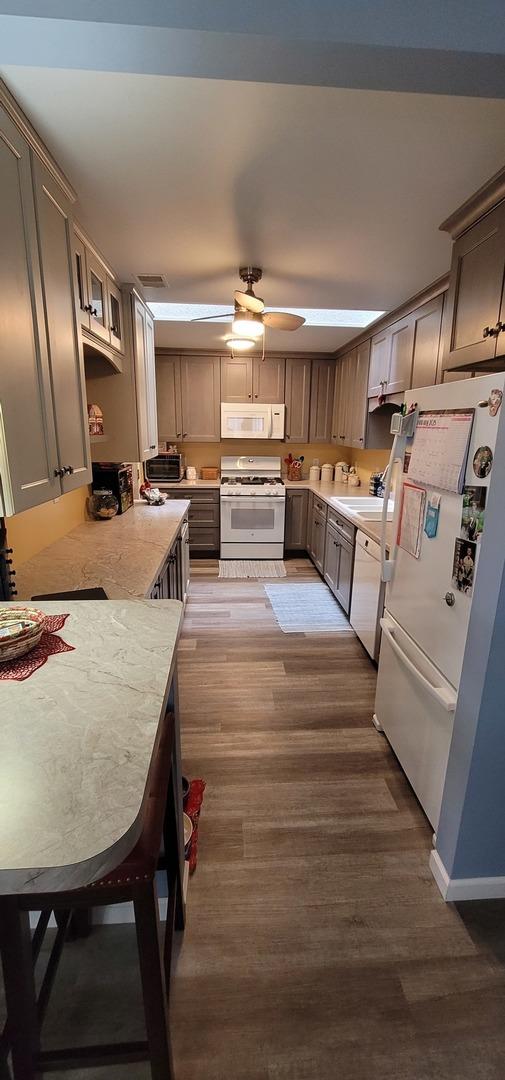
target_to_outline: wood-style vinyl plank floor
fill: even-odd
[[[277,625],[261,581],[217,580],[217,562],[200,561],[192,566],[192,582],[180,652],[179,674],[185,772],[208,782],[200,824],[199,865],[190,883],[187,931],[178,945],[171,1009],[177,1080],[502,1080],[505,1075],[505,903],[444,905],[427,866],[432,832],[387,743],[371,726],[376,672],[354,634],[284,635]],[[97,928],[89,940],[68,946],[47,1020],[46,1043],[142,1037],[143,1027],[133,926]],[[64,1073],[75,1080],[139,1080],[150,1076],[148,1065]],[[306,558],[289,560],[287,581],[320,579]]]

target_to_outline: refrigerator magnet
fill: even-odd
[[[487,492],[487,488],[483,486],[465,486],[463,493],[463,504],[461,522],[461,536],[466,540],[478,543],[481,538],[484,526],[485,511]]]
[[[493,453],[490,447],[486,445],[479,447],[476,451],[473,458],[473,471],[476,476],[481,479],[487,477],[491,471],[493,462]]]
[[[452,581],[454,588],[468,596],[472,596],[475,569],[476,555],[476,543],[468,541],[458,537],[455,542],[453,562]]]
[[[499,409],[502,403],[503,393],[501,389],[494,389],[490,391],[489,400],[489,415],[493,417],[497,415]]]
[[[435,538],[437,534],[439,519],[441,497],[439,493],[432,492],[428,497],[427,507],[424,526],[424,532],[429,539]]]

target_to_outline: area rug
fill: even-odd
[[[351,631],[349,621],[327,586],[323,582],[317,583],[300,583],[280,585],[263,585],[272,606],[276,620],[284,633],[314,633]]]
[[[237,579],[260,578],[276,578],[285,577],[287,572],[283,560],[236,560],[228,559],[226,560],[219,560],[219,578]]]

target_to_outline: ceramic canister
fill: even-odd
[[[333,465],[327,463],[322,465],[321,470],[321,482],[332,482],[334,474],[334,469]]]
[[[312,482],[316,482],[320,480],[321,470],[319,466],[314,465],[310,467],[309,474],[309,480]]]

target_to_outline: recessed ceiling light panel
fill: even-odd
[[[292,308],[293,312],[304,318],[306,326],[364,328],[384,314],[383,310]],[[222,313],[222,305],[186,304],[155,302],[149,302],[149,307],[155,319],[161,321],[189,322],[195,320],[213,317],[216,323],[230,323],[233,318],[232,313],[228,316]],[[272,307],[268,310],[275,312],[284,309]]]

